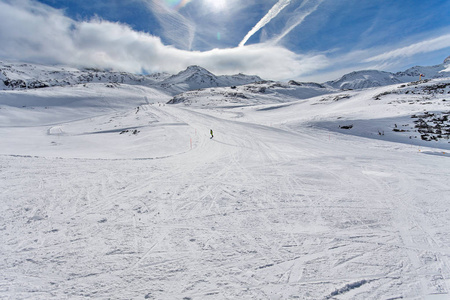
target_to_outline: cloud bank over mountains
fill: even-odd
[[[286,46],[299,36],[287,38],[304,26],[305,22],[318,14],[332,13],[334,3],[326,0],[281,0],[275,3],[249,30],[240,43],[233,46],[200,50],[195,47],[196,34],[204,24],[197,24],[195,20],[165,5],[162,1],[134,0],[146,4],[161,28],[161,37],[133,29],[132,25],[105,20],[100,16],[83,19],[70,18],[63,9],[57,9],[35,0],[0,0],[0,59],[49,64],[72,65],[79,67],[93,67],[138,73],[168,72],[173,73],[178,72],[190,65],[199,65],[219,75],[242,73],[256,75],[268,79],[281,80],[298,78],[322,81],[335,78],[346,71],[375,67],[386,68],[395,66],[398,57],[405,58],[450,48],[450,35],[437,31],[426,39],[388,46],[362,47],[345,49],[339,48],[322,50],[306,51],[292,49]],[[276,27],[277,31],[262,42],[255,42],[251,37],[270,23],[285,21]],[[233,12],[241,8],[235,0],[222,0],[210,7],[218,15],[225,11],[227,3],[236,5],[228,10]],[[182,9],[187,9],[198,0],[193,0]],[[284,19],[279,17],[288,10],[290,11]],[[321,25],[317,22],[314,30],[319,30]],[[313,28],[307,28],[303,33],[308,34]],[[248,1],[247,6],[255,3]],[[220,32],[216,35],[220,40]]]
[[[134,31],[130,26],[98,19],[94,19],[87,21],[76,21],[64,16],[63,12],[32,1],[21,0],[15,4],[0,2],[0,18],[5,26],[0,28],[0,39],[2,43],[0,50],[0,57],[7,59],[18,59],[37,63],[41,62],[57,64],[66,64],[89,67],[109,68],[131,72],[156,72],[160,71],[177,72],[193,64],[200,65],[218,74],[230,74],[242,72],[250,74],[257,74],[263,77],[276,79],[290,76],[301,71],[308,72],[320,66],[326,66],[326,59],[321,55],[299,55],[285,48],[274,45],[254,45],[225,49],[215,49],[203,52],[182,50],[162,43],[160,38],[146,33]]]

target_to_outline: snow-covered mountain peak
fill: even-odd
[[[197,65],[190,65],[192,66],[188,66],[186,70],[181,72],[198,72],[210,74],[213,74],[211,73],[206,69]]]
[[[162,82],[162,86],[169,90],[174,95],[190,90],[194,90],[199,89],[215,87],[227,87],[247,84],[263,80],[257,76],[250,76],[242,74],[234,75],[223,75],[217,76],[205,69],[199,66],[193,65],[175,75],[168,78]]]
[[[174,78],[188,78],[191,76],[208,76],[215,77],[215,75],[210,72],[206,69],[197,65],[192,65],[190,66],[189,66],[184,70],[172,76]]]
[[[188,67],[184,70],[168,78],[169,81],[187,81],[185,80],[192,81],[199,80],[200,82],[206,78],[211,79],[216,78],[216,76],[204,68],[201,67],[196,65],[193,65]]]
[[[445,64],[450,63],[450,56],[448,56],[444,61],[443,63]]]
[[[204,68],[197,66],[189,66],[188,68],[182,71],[175,75],[171,76],[162,82],[162,86],[168,89],[173,90],[173,93],[176,94],[189,90],[202,89],[202,88],[215,87],[221,86],[217,77]]]

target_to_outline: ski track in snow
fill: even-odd
[[[0,197],[2,201],[0,216],[0,298],[11,299],[390,299],[444,299],[450,295],[450,215],[448,209],[449,161],[447,157],[425,155],[408,146],[304,128],[293,131],[217,117],[207,111],[174,107],[159,107],[145,112],[168,122],[188,125],[194,147],[172,153],[159,160],[121,159],[55,158],[43,155],[18,156],[0,155]],[[78,127],[65,125],[48,128],[49,135],[62,135]],[[208,135],[211,127],[216,136],[211,140]]]

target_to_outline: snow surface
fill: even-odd
[[[259,95],[240,86],[242,106],[223,107],[222,101],[208,99],[211,93],[197,93],[198,103],[167,105],[172,96],[153,89],[122,84],[109,88],[103,83],[20,91],[1,91],[0,96],[0,240],[0,298],[13,299],[449,299],[450,284],[449,142],[445,138],[429,142],[409,137],[413,132],[394,132],[395,124],[399,127],[411,122],[413,114],[450,111],[448,79],[324,95],[295,101],[279,91],[262,95],[264,104],[250,105]],[[214,138],[210,140],[209,129],[214,129]],[[352,129],[338,128],[352,124]]]
[[[232,107],[253,106],[257,104],[263,104],[284,103],[326,94],[334,93],[339,91],[333,88],[322,86],[318,84],[304,83],[299,83],[292,81],[288,84],[277,82],[265,81],[236,86],[213,88],[189,91],[177,95],[168,102],[170,104],[178,104],[182,103],[186,106],[203,107],[208,107],[212,106],[217,107]]]

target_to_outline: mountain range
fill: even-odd
[[[191,66],[175,75],[164,73],[159,73],[147,75],[140,75],[128,73],[94,69],[80,69],[65,67],[46,66],[26,63],[18,63],[0,62],[0,90],[30,89],[91,83],[104,83],[119,84],[138,85],[155,88],[173,95],[181,93],[185,91],[213,87],[220,87],[246,84],[263,80],[257,76],[250,76],[242,74],[217,76],[203,68],[198,66]]]
[[[172,95],[179,94],[183,92],[205,88],[238,86],[263,81],[260,77],[241,74],[217,76],[200,66],[191,66],[175,75],[171,75],[167,73],[159,73],[147,75],[140,75],[128,73],[94,69],[79,69],[68,67],[57,67],[23,63],[0,62],[0,89],[19,89],[42,88],[54,86],[61,86],[91,83],[120,83],[134,85],[141,85],[161,89]],[[329,88],[345,90],[369,88],[409,82],[419,80],[422,76],[427,79],[449,77],[450,73],[450,56],[441,64],[433,66],[416,66],[401,72],[394,73],[375,70],[365,70],[352,72],[344,75],[338,79],[321,84],[315,83],[304,83],[291,80],[288,84],[292,86],[301,86],[316,89]]]

